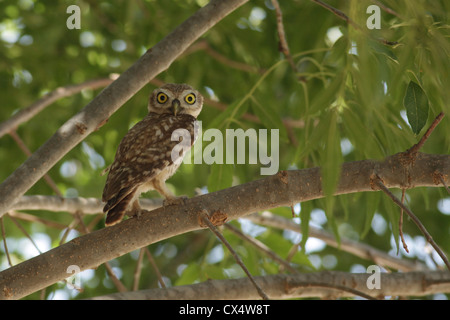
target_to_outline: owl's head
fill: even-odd
[[[202,108],[203,102],[203,98],[201,94],[190,86],[186,84],[166,84],[163,86],[154,90],[150,96],[148,107],[148,111],[160,114],[171,114],[175,115],[182,114],[189,114],[196,118],[199,114]]]

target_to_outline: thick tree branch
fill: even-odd
[[[20,298],[56,282],[68,277],[67,266],[77,265],[81,271],[96,267],[105,262],[137,249],[173,236],[202,228],[199,224],[199,214],[205,209],[209,212],[220,212],[225,214],[228,221],[259,211],[282,206],[290,206],[296,203],[323,197],[319,167],[301,170],[283,171],[275,175],[216,192],[195,197],[186,201],[185,205],[164,207],[142,214],[138,219],[129,219],[114,226],[102,229],[80,237],[29,260],[8,269],[0,273],[0,298]],[[418,153],[413,166],[406,162],[404,152],[389,157],[384,161],[365,160],[343,164],[340,178],[335,195],[355,192],[374,191],[373,178],[376,174],[382,178],[387,188],[410,188],[420,186],[437,186],[441,184],[435,175],[441,176],[447,183],[450,175],[450,155],[431,155]]]
[[[339,244],[334,236],[329,232],[310,226],[308,236],[319,239],[331,246],[350,253],[361,258],[372,261],[381,266],[399,270],[406,272],[411,271],[428,270],[426,266],[420,263],[393,257],[388,254],[369,245],[342,237]],[[35,210],[59,212],[65,211],[70,213],[81,212],[84,214],[98,214],[102,213],[103,204],[101,200],[96,198],[62,198],[55,196],[23,196],[13,207],[14,210]],[[253,213],[244,217],[252,222],[266,226],[301,233],[300,226],[291,219],[287,219],[264,210],[261,214]],[[40,222],[55,228],[63,229],[67,226],[60,224],[56,224],[51,221],[41,221],[39,217],[33,215],[11,211],[10,214],[19,219],[35,222]],[[143,209],[150,211],[162,206],[162,199],[154,199],[140,198],[140,204]],[[283,260],[278,261],[282,264],[287,263]],[[233,227],[226,223],[225,227]],[[289,269],[290,265],[288,264],[284,266]],[[277,261],[279,257],[272,257]],[[294,272],[292,268],[289,271]]]
[[[209,4],[199,10],[193,15],[148,51],[116,80],[107,87],[84,108],[77,114],[70,119],[43,145],[0,185],[0,217],[12,206],[14,202],[32,186],[54,165],[66,154],[92,132],[97,129],[116,111],[129,99],[159,73],[167,69],[175,59],[187,49],[191,44],[228,14],[249,0],[212,0]]]
[[[380,289],[369,289],[367,285],[370,276],[375,276],[371,273],[354,274],[342,272],[325,271],[320,272],[290,275],[275,275],[255,277],[255,279],[265,292],[273,299],[305,298],[310,297],[328,298],[352,297],[356,294],[336,288],[344,287],[351,288],[373,297],[396,296],[421,296],[446,292],[450,292],[450,272],[434,271],[430,272],[380,273]],[[107,295],[94,298],[96,300],[126,299],[171,300],[195,299],[202,300],[214,299],[235,300],[260,298],[248,278],[241,279],[211,280],[197,284],[181,286],[164,289],[153,289]]]

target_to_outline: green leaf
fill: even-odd
[[[363,239],[368,233],[372,226],[372,221],[375,213],[379,205],[381,197],[381,193],[379,192],[374,192],[370,193],[370,192],[365,194],[366,203],[365,222],[364,228],[361,234],[361,238]]]
[[[181,275],[177,280],[175,283],[176,286],[192,284],[196,280],[197,280],[200,273],[200,266],[196,263],[192,263],[184,269],[182,274]]]
[[[305,202],[301,204],[300,218],[301,220],[300,229],[301,227],[302,239],[300,245],[303,251],[305,247],[307,240],[309,236],[309,224],[311,212],[313,208],[312,203],[310,202]]]
[[[342,155],[340,145],[340,136],[339,131],[337,127],[337,114],[334,110],[330,110],[330,116],[326,120],[328,123],[327,127],[328,129],[327,136],[327,140],[325,148],[321,156],[322,170],[322,185],[324,192],[326,199],[333,197],[334,192],[336,188],[340,175],[342,159]]]
[[[224,128],[224,129],[228,128],[231,121],[238,119],[242,116],[242,114],[246,112],[248,108],[248,103],[244,103],[239,100],[227,106],[226,110],[225,110],[213,119],[213,120],[209,122],[208,129],[211,128],[219,129]]]
[[[304,266],[308,267],[312,270],[316,270],[314,266],[309,259],[307,254],[303,251],[297,251],[295,255],[292,258],[291,262],[299,265],[300,266]]]
[[[382,44],[378,41],[372,40],[373,41],[369,41],[369,47],[377,53],[380,54],[384,55],[392,60],[396,62],[398,62],[398,58],[397,57],[391,49],[392,47]]]
[[[408,86],[406,92],[403,102],[404,107],[406,108],[408,120],[414,134],[418,134],[423,127],[426,123],[428,116],[429,106],[428,99],[425,93],[419,85],[412,81],[411,80]]]
[[[399,248],[399,219],[400,213],[399,215],[400,210],[391,200],[384,196],[383,201],[384,209],[389,221],[391,225],[391,229],[395,242],[397,251]]]
[[[343,35],[334,43],[332,49],[328,52],[326,53],[324,61],[325,64],[335,67],[340,67],[340,68],[344,67],[347,62],[347,53],[349,49],[349,40],[347,36]]]
[[[319,92],[317,94],[312,100],[311,106],[309,111],[309,115],[314,115],[319,112],[323,111],[331,105],[336,99],[339,95],[342,88],[345,83],[345,81],[347,74],[342,72],[336,74],[324,88]]]
[[[224,268],[218,265],[206,265],[202,273],[206,279],[226,279],[226,276],[224,272]]]
[[[333,214],[336,197],[334,195],[338,182],[340,176],[342,160],[342,154],[340,146],[340,135],[337,126],[337,112],[334,110],[329,110],[330,114],[326,120],[328,124],[327,141],[325,148],[321,155],[321,167],[322,187],[325,197],[325,210],[328,221],[335,235],[339,244],[340,241],[337,226]]]
[[[209,192],[213,192],[231,187],[232,186],[233,172],[233,165],[229,164],[211,164],[211,172],[209,176],[208,181],[207,187]]]

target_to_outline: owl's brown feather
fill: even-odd
[[[105,225],[109,226],[114,224],[122,220],[127,210],[130,203],[134,197],[136,192],[136,188],[133,189],[133,190],[124,197],[123,197],[118,201],[114,201],[114,199],[112,199],[105,205],[104,211],[107,212],[107,216],[105,221]],[[108,205],[113,205],[113,207],[111,207],[106,210],[105,209]]]
[[[111,225],[120,221],[129,207],[135,196],[136,191],[142,185],[152,181],[161,172],[173,164],[171,157],[172,150],[180,141],[171,141],[171,136],[174,130],[182,128],[188,130],[191,138],[191,146],[194,142],[195,118],[188,114],[180,114],[176,116],[167,113],[163,114],[158,114],[150,112],[145,118],[134,126],[125,136],[122,140],[118,148],[115,159],[110,168],[103,193],[102,199],[106,204],[103,211],[107,213],[106,225]],[[175,168],[167,178],[177,169]]]

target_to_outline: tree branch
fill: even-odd
[[[116,74],[112,74],[107,78],[89,80],[80,84],[70,85],[63,87],[59,87],[53,91],[47,94],[29,106],[21,110],[15,114],[9,119],[1,123],[0,124],[0,138],[6,134],[16,129],[21,124],[29,120],[48,106],[57,100],[77,93],[85,89],[95,89],[105,87],[113,82],[119,76]]]
[[[15,130],[11,130],[9,133],[10,135],[19,147],[24,153],[29,158],[32,154],[31,150],[30,150],[24,142],[19,136]],[[55,193],[56,194],[61,197],[63,196],[53,179],[52,179],[48,173],[45,173],[43,177],[46,182],[48,185]]]
[[[368,273],[353,274],[333,271],[320,272],[290,275],[273,275],[256,277],[254,278],[270,297],[276,299],[303,298],[315,297],[324,298],[352,297],[356,294],[347,291],[336,289],[343,286],[351,288],[370,296],[423,296],[437,293],[450,292],[450,272],[434,271],[430,272],[380,273],[380,289],[369,289],[367,285],[368,278],[374,274]],[[201,283],[162,289],[153,289],[122,293],[117,293],[93,298],[93,300],[112,300],[135,299],[158,300],[175,300],[190,299],[194,300],[222,299],[226,300],[255,299],[260,298],[247,278],[239,279],[211,280]]]
[[[64,229],[67,226],[60,224],[56,224],[51,221],[41,221],[39,217],[15,211],[16,210],[35,210],[59,212],[63,211],[73,213],[79,211],[85,214],[102,214],[103,203],[100,199],[94,198],[62,198],[55,196],[23,196],[13,207],[14,211],[10,212],[11,215],[19,219],[28,221],[39,222],[54,228]],[[309,226],[309,236],[322,240],[328,245],[350,253],[361,258],[373,261],[377,264],[387,268],[397,269],[406,272],[411,271],[428,270],[426,266],[416,261],[415,262],[396,258],[391,256],[380,250],[359,241],[354,241],[343,237],[339,244],[332,234],[326,231]],[[268,211],[264,211],[260,214],[256,213],[248,214],[245,218],[255,223],[270,227],[301,233],[300,226],[293,221],[274,214]],[[162,199],[154,199],[140,198],[140,204],[143,209],[150,211],[162,206]],[[273,259],[278,260],[282,265],[287,263],[283,260],[279,260],[271,255]],[[225,227],[230,229],[231,225],[225,223]],[[289,269],[289,264],[284,266]],[[256,240],[250,238],[249,241]],[[294,268],[289,270],[293,272]]]
[[[0,299],[11,298],[18,299],[67,277],[67,266],[76,265],[82,270],[94,268],[105,262],[137,249],[170,237],[202,228],[199,224],[198,214],[204,210],[224,213],[228,221],[259,211],[306,201],[323,197],[320,168],[312,168],[303,170],[283,171],[275,175],[212,193],[191,198],[182,206],[168,206],[144,213],[138,218],[126,220],[114,226],[102,229],[80,237],[6,270],[0,272]],[[370,160],[357,161],[343,164],[339,183],[336,189],[336,195],[355,192],[374,191],[377,187],[373,185],[373,177],[377,174],[382,177],[385,185],[390,188],[410,188],[418,186],[436,186],[440,183],[434,178],[437,171],[448,181],[450,174],[450,155],[431,155],[418,153],[414,165],[405,169],[404,152],[389,157],[381,162]]]
[[[431,134],[444,117],[444,113],[440,112],[436,117],[430,126],[422,137],[419,142],[409,149],[406,151],[413,156],[419,151],[428,139],[429,138]]]
[[[328,245],[352,254],[366,260],[373,261],[377,264],[386,268],[396,269],[404,272],[413,271],[420,271],[429,270],[426,266],[419,262],[415,261],[415,262],[393,257],[386,253],[360,241],[356,241],[342,237],[339,244],[330,232],[309,226],[309,237],[317,238],[323,241]],[[291,220],[285,218],[271,213],[272,212],[265,211],[261,214],[254,213],[246,216],[245,218],[255,223],[266,226],[286,230],[290,230],[299,233],[301,233],[300,225]]]
[[[63,211],[73,213],[80,210],[84,214],[95,214],[102,213],[104,204],[101,199],[95,198],[84,198],[80,197],[74,198],[63,198],[56,196],[49,196],[35,195],[33,196],[23,196],[13,205],[12,209],[17,210],[35,210],[54,211],[58,212]],[[162,206],[162,199],[143,199],[140,199],[140,201],[142,208],[148,210],[153,210]]]
[[[187,49],[191,44],[223,18],[249,0],[229,0],[225,1],[211,0],[209,4],[200,9],[147,52],[118,78],[105,89],[77,114],[70,119],[43,145],[0,185],[0,193],[2,197],[0,201],[0,217],[12,206],[14,202],[32,186],[54,165],[66,154],[92,132],[96,130],[116,111],[129,99],[159,73],[167,69],[175,59]]]
[[[205,210],[199,213],[199,219],[208,226],[208,227],[220,240],[227,248],[237,263],[242,269],[246,274],[249,279],[255,288],[259,295],[264,301],[269,299],[266,294],[255,281],[254,278],[249,271],[239,256],[233,248],[221,233],[217,229],[213,223],[209,220],[210,218],[208,212]]]
[[[298,71],[291,54],[289,48],[286,38],[283,21],[282,12],[278,2],[278,0],[271,0],[271,2],[274,8],[276,13],[277,23],[277,29],[279,40],[279,49],[284,55],[291,66],[291,67],[296,74]]]
[[[387,194],[393,201],[395,203],[406,212],[411,219],[417,226],[420,230],[426,239],[432,246],[436,251],[443,261],[450,271],[450,263],[445,254],[435,242],[430,234],[425,227],[417,217],[413,213],[409,208],[405,206],[401,200],[400,200],[393,194],[389,190],[383,183],[381,179],[378,178],[375,182],[385,194]]]

